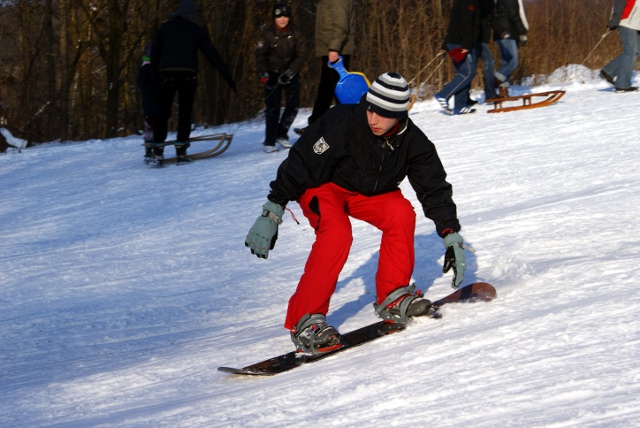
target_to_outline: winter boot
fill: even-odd
[[[150,147],[145,147],[144,164],[149,165],[152,161],[154,156],[153,153],[153,149]]]
[[[291,338],[298,352],[315,355],[319,355],[342,347],[340,335],[335,328],[327,324],[325,316],[321,314],[314,314],[312,315],[306,314],[291,331]]]
[[[187,148],[191,145],[187,142],[177,142],[175,143],[176,153],[176,164],[179,165],[183,165],[191,162],[192,161],[187,155]]]
[[[149,160],[148,165],[152,167],[162,167],[164,158],[163,156],[164,150],[164,146],[156,147],[151,146],[153,147],[153,157]]]
[[[386,322],[394,324],[406,325],[411,317],[428,315],[434,312],[434,308],[430,301],[426,299],[422,299],[423,295],[419,290],[414,293],[415,285],[399,288],[389,293],[380,305],[374,304],[375,313]]]

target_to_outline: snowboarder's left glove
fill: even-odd
[[[292,80],[296,73],[289,69],[287,69],[284,73],[280,75],[278,79],[278,83],[282,85],[286,85],[290,84]]]
[[[282,218],[284,210],[281,206],[273,202],[269,201],[263,205],[263,213],[256,221],[246,237],[245,246],[250,247],[251,253],[260,258],[268,258],[269,250],[273,249],[278,236],[278,225],[282,223]]]
[[[452,281],[452,288],[457,289],[463,280],[466,264],[466,258],[465,249],[463,243],[463,238],[458,233],[455,232],[445,235],[443,242],[446,249],[443,268],[443,273],[447,273],[452,267],[453,269],[454,277]]]

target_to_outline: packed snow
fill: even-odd
[[[273,377],[240,377],[216,371],[219,366],[241,367],[294,349],[283,324],[287,301],[295,288],[315,235],[295,202],[290,204],[300,226],[287,213],[275,248],[267,260],[255,258],[243,244],[247,232],[260,212],[277,168],[288,152],[262,153],[263,119],[193,131],[193,136],[221,132],[234,133],[231,148],[217,158],[153,170],[142,164],[141,136],[73,143],[54,142],[0,155],[0,427],[416,427],[632,427],[640,421],[640,225],[636,211],[640,205],[640,93],[613,94],[613,88],[589,70],[588,77],[534,87],[513,87],[515,94],[563,89],[567,94],[551,107],[488,115],[491,106],[479,104],[477,114],[452,117],[441,114],[434,99],[416,103],[409,114],[436,145],[452,184],[465,239],[474,248],[464,282],[486,281],[495,285],[499,297],[492,302],[445,306],[443,319],[415,319],[408,330]],[[373,227],[354,219],[354,245],[332,301],[328,321],[345,332],[373,322],[374,280],[380,235]],[[441,274],[444,249],[431,221],[424,218],[412,189],[405,180],[401,187],[418,211],[415,281],[432,301],[450,293],[451,274]],[[302,110],[293,127],[305,126],[310,110]],[[206,149],[207,142],[195,142],[189,152]]]

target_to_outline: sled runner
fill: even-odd
[[[492,99],[489,101],[494,103],[494,109],[487,112],[489,113],[495,113],[504,112],[527,109],[537,108],[552,105],[565,95],[565,91],[559,90],[552,91],[514,96]],[[519,106],[503,107],[504,102],[519,101],[521,100],[523,104]],[[542,100],[535,102],[531,101],[535,97],[547,97]]]
[[[213,147],[207,150],[194,153],[188,155],[191,160],[197,160],[215,157],[225,152],[229,148],[234,134],[219,133],[221,134],[209,134],[190,138],[190,143],[211,141],[215,142]],[[170,158],[165,158],[163,161],[164,164],[173,163],[178,159],[175,156]],[[163,147],[173,145],[177,142],[173,140],[164,143]],[[146,147],[151,147],[151,143],[143,143],[142,145]]]

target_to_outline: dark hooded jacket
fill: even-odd
[[[447,44],[458,45],[469,51],[476,47],[480,37],[480,10],[478,0],[454,0],[450,13],[450,17],[446,35],[442,48],[448,51]]]
[[[213,45],[207,30],[198,23],[196,5],[190,0],[183,0],[176,11],[159,29],[152,43],[151,56],[151,62],[156,72],[163,71],[189,71],[198,72],[198,51],[200,50],[208,61],[216,68],[231,87],[236,87],[231,74],[218,52]]]
[[[494,37],[495,40],[504,39],[513,39],[517,41],[521,35],[527,35],[528,25],[521,0],[499,0],[496,5],[495,15],[493,23]]]
[[[289,152],[288,157],[279,167],[276,179],[271,182],[270,200],[284,206],[290,201],[299,199],[306,189],[313,188],[331,182],[347,190],[370,196],[377,195],[397,190],[406,176],[416,193],[426,216],[434,221],[440,237],[445,229],[460,230],[456,207],[452,199],[452,187],[446,180],[446,173],[434,145],[410,119],[406,119],[396,133],[389,137],[378,137],[371,132],[366,119],[366,103],[364,97],[358,105],[338,105],[331,109],[307,129]]]

